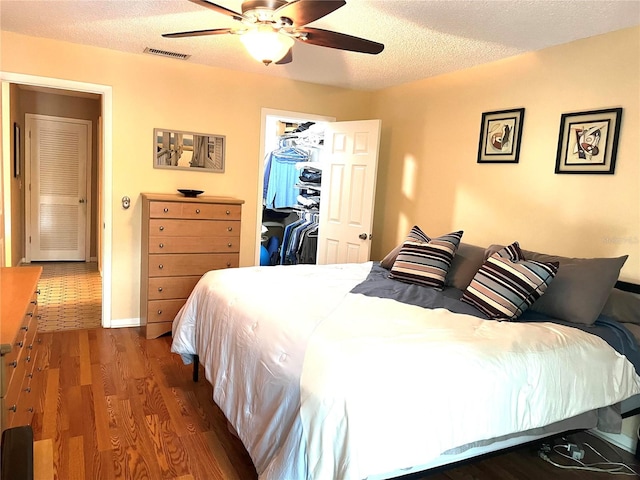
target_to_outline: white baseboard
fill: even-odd
[[[110,328],[119,328],[140,327],[140,318],[129,318],[127,319],[112,319]]]
[[[594,435],[616,446],[633,454],[635,454],[636,446],[636,440],[626,435],[622,434],[615,434],[603,432],[595,428],[590,430]]]

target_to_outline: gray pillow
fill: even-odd
[[[601,313],[622,323],[631,323],[640,325],[640,295],[635,294],[614,288],[611,292]]]
[[[391,269],[395,261],[397,256],[402,248],[403,244],[401,243],[392,250],[385,256],[381,262],[381,266],[389,270]]]
[[[526,259],[541,262],[559,262],[559,268],[558,272],[546,291],[538,300],[534,302],[530,309],[561,320],[588,325],[592,325],[600,314],[607,301],[618,278],[620,270],[629,256],[613,258],[573,258],[563,257],[522,250]]]
[[[469,286],[472,280],[486,259],[485,250],[484,248],[470,244],[460,243],[452,262],[449,270],[445,279],[445,285],[453,287],[463,291]]]

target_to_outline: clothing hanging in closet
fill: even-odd
[[[309,152],[294,146],[286,146],[272,151],[266,162],[264,181],[264,204],[266,208],[293,208],[297,203],[298,190],[295,187],[299,174],[296,164],[300,162],[305,162],[309,160]]]
[[[316,264],[316,259],[318,227],[318,213],[304,212],[299,212],[300,219],[290,224],[285,227],[281,249],[280,262],[283,265],[300,264],[298,263],[312,264]]]

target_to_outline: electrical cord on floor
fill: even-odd
[[[596,450],[594,447],[587,443],[582,444],[587,447],[605,461],[585,464],[582,460],[585,455],[585,451],[580,445],[570,442],[565,438],[562,438],[565,443],[554,445],[553,447],[548,444],[543,444],[538,452],[538,456],[543,460],[558,468],[569,470],[577,470],[611,474],[616,475],[640,476],[640,472],[636,471],[630,466],[622,462],[613,462]],[[552,452],[575,463],[574,465],[568,464],[562,464],[554,461],[548,456]]]

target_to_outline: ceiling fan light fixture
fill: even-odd
[[[277,62],[283,58],[294,44],[294,39],[286,35],[274,31],[271,27],[267,26],[246,32],[239,37],[249,53],[252,57],[266,65]]]

